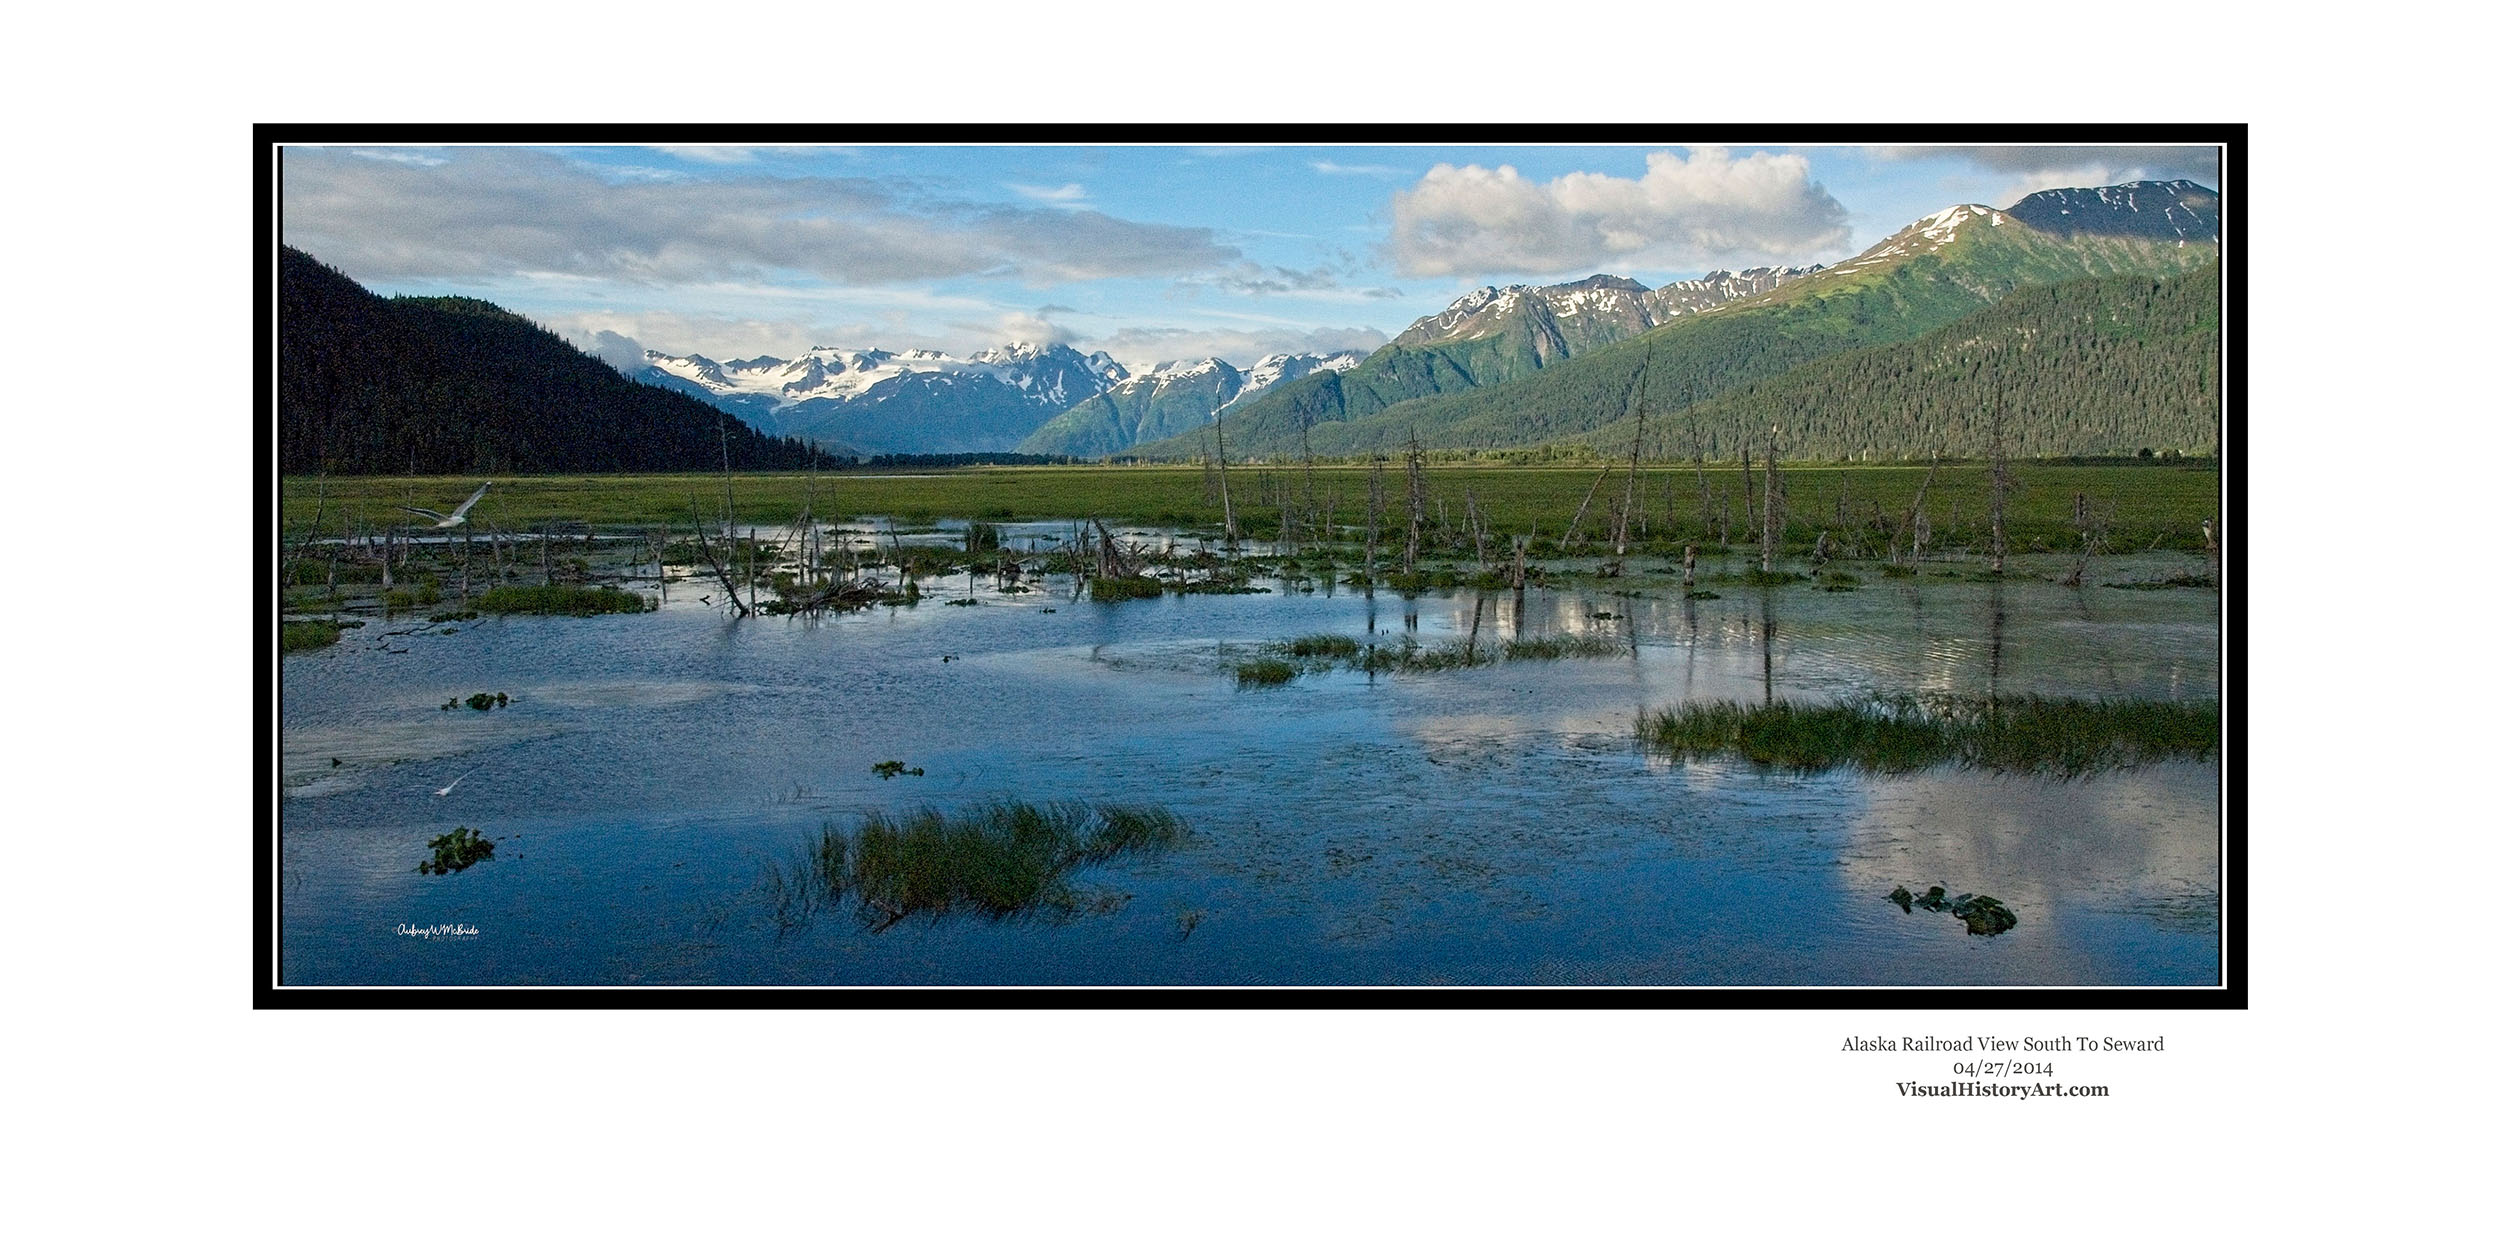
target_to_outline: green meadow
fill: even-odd
[[[471,514],[472,524],[524,534],[542,527],[686,527],[698,514],[716,525],[729,499],[738,522],[769,526],[796,521],[810,506],[823,518],[885,517],[911,524],[954,518],[998,521],[1100,518],[1113,523],[1217,530],[1223,521],[1223,502],[1202,466],[1085,466],[750,474],[658,474],[500,477]],[[2103,551],[2203,548],[2201,521],[2220,516],[2220,476],[2210,460],[2140,463],[2017,462],[2008,503],[2009,538],[2016,550],[2077,546],[2077,497],[2083,497]],[[1425,469],[1427,524],[1463,528],[1470,495],[1490,534],[1560,539],[1578,516],[1582,539],[1603,535],[1623,497],[1625,472],[1589,466],[1438,464]],[[1928,472],[1926,465],[1782,465],[1790,543],[1885,534],[1900,525]],[[1274,537],[1290,507],[1301,530],[1313,512],[1346,542],[1361,542],[1372,484],[1369,466],[1268,464],[1235,467],[1228,476],[1234,511],[1247,537]],[[475,489],[478,477],[289,478],[281,481],[281,532],[290,542],[305,537],[318,511],[324,536],[422,521],[402,506],[448,509]],[[1745,538],[1747,476],[1731,465],[1696,470],[1688,464],[1643,465],[1634,502],[1635,536],[1650,543]],[[1926,501],[1932,548],[1984,545],[1988,538],[1989,466],[1958,462],[1939,469]],[[1383,543],[1394,547],[1405,525],[1409,488],[1402,462],[1382,465]],[[1759,464],[1750,476],[1756,509],[1763,489]]]

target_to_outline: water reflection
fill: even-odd
[[[683,597],[641,618],[479,620],[454,636],[416,635],[402,657],[351,643],[283,665],[282,747],[288,775],[308,778],[282,801],[286,976],[321,982],[1344,983],[1847,983],[2200,981],[2211,964],[2218,780],[2211,765],[2163,767],[2067,785],[1952,771],[1903,779],[1768,777],[1741,766],[1662,764],[1630,740],[1637,710],[1692,699],[1829,699],[1867,692],[2211,698],[2217,685],[2216,606],[2211,594],[2083,591],[2020,582],[1878,582],[1847,596],[1788,587],[1703,601],[1533,588],[1399,598],[1403,634],[1426,647],[1583,633],[1620,636],[1627,658],[1517,662],[1437,673],[1337,673],[1243,695],[1224,666],[1247,647],[1308,634],[1387,635],[1376,595],[1191,596],[1097,605],[1044,578],[1040,595],[802,619],[730,620]],[[1119,913],[1046,928],[910,924],[873,936],[837,925],[799,939],[740,927],[761,861],[834,821],[925,803],[948,810],[1000,797],[1165,802],[1201,835],[1155,863],[1113,866],[1089,884],[1133,898]],[[2006,899],[2023,923],[1983,944],[1950,927],[1889,925],[1885,891],[1940,882]],[[418,886],[410,856],[454,825],[490,828],[529,851]],[[456,947],[393,940],[389,928],[418,914],[480,925],[483,937]],[[469,720],[434,711],[447,693],[508,689],[510,709]],[[871,765],[907,759],[926,776],[878,779]],[[495,764],[437,802],[442,782],[488,760]],[[1171,917],[1202,914],[1185,943]]]

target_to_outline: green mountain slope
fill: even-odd
[[[2100,277],[2032,287],[1910,342],[1842,352],[1666,415],[1652,411],[1643,447],[1644,460],[1734,459],[1745,446],[1759,459],[1769,428],[1778,425],[1781,455],[1808,460],[1874,459],[1920,460],[1940,450],[1948,457],[1985,457],[1991,448],[1991,406],[2003,403],[2008,453],[2018,456],[2134,454],[2144,448],[2211,454],[2218,446],[2220,426],[2220,266],[2211,264],[2183,275]],[[1627,417],[1568,440],[1610,458],[1628,451],[1638,422]]]
[[[1357,454],[1402,446],[1410,435],[1435,448],[1502,448],[1572,440],[1630,414],[1645,376],[1647,409],[1657,416],[1842,351],[1906,341],[1957,320],[2026,286],[2111,274],[2173,274],[2204,265],[2218,253],[2212,241],[2087,234],[2052,235],[1994,209],[1965,205],[1923,219],[1847,262],[1754,296],[1673,320],[1660,328],[1500,384],[1438,395],[1403,380],[1410,369],[1459,368],[1446,352],[1411,361],[1384,349],[1342,380],[1313,378],[1226,416],[1226,444],[1244,459],[1298,456],[1306,421],[1315,454]],[[1198,453],[1194,441],[1175,440],[1134,449],[1147,457],[1186,458]]]
[[[485,301],[455,297],[382,299],[302,251],[282,247],[279,265],[278,442],[283,473],[501,473],[637,471],[720,467],[725,433],[730,462],[741,468],[801,468],[820,455],[796,440],[772,439],[694,399],[630,380],[541,327]]]

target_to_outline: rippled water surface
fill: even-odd
[[[2212,698],[2219,666],[2213,592],[1870,578],[1856,593],[1721,586],[1719,600],[1692,601],[1653,581],[1639,598],[1591,588],[1371,598],[1349,591],[1072,603],[1065,583],[1011,598],[980,582],[977,608],[924,603],[826,619],[727,619],[680,583],[656,615],[371,624],[331,650],[286,659],[282,679],[282,977],[290,984],[1664,984],[1669,985],[2210,984],[2218,980],[2219,764],[2186,762],[2068,781],[1945,769],[1906,777],[1768,773],[1738,762],[1664,762],[1634,742],[1637,713],[1694,698],[1834,698],[1864,692]],[[875,931],[837,907],[796,928],[778,922],[761,878],[829,822],[919,804],[948,808],[1004,797],[1168,804],[1195,832],[1178,850],[1087,868],[1078,880],[1105,908],[1058,919],[913,918]],[[1589,634],[1627,643],[1620,656],[1401,674],[1336,673],[1238,690],[1228,667],[1258,644],[1318,632],[1438,641]],[[2005,900],[2020,923],[1995,938],[1884,902],[1888,890],[1936,883]],[[495,840],[494,859],[449,877],[417,874],[426,841],[461,824]],[[2096,581],[2167,577],[2180,561],[2150,557],[2096,569]],[[478,690],[511,695],[499,711],[440,708]],[[476,934],[422,939],[399,929],[464,925]],[[876,778],[882,760],[903,760],[926,775]]]

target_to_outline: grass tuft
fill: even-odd
[[[1677,759],[1698,755],[1736,755],[1762,766],[1815,772],[1845,765],[1876,773],[1899,774],[1947,764],[2074,777],[2177,757],[2209,758],[2220,745],[2220,709],[2214,701],[2173,703],[2144,700],[2088,700],[2029,697],[1994,704],[1968,700],[1871,699],[1839,704],[1710,702],[1645,714],[1638,731],[1646,744]]]
[[[640,595],[610,587],[559,586],[501,586],[487,590],[473,601],[477,609],[488,613],[587,616],[614,613],[637,613],[656,610],[651,602]]]
[[[1186,824],[1161,807],[1008,801],[987,804],[949,815],[925,808],[895,816],[873,811],[848,830],[829,825],[795,856],[766,868],[764,887],[785,927],[804,922],[817,905],[853,899],[861,922],[880,929],[909,916],[967,911],[995,920],[1037,913],[1072,915],[1110,908],[1068,885],[1075,871],[1126,856],[1163,852],[1188,837]]]
[[[283,654],[293,654],[322,649],[337,643],[342,635],[342,625],[332,621],[285,621],[281,627],[281,648]]]

